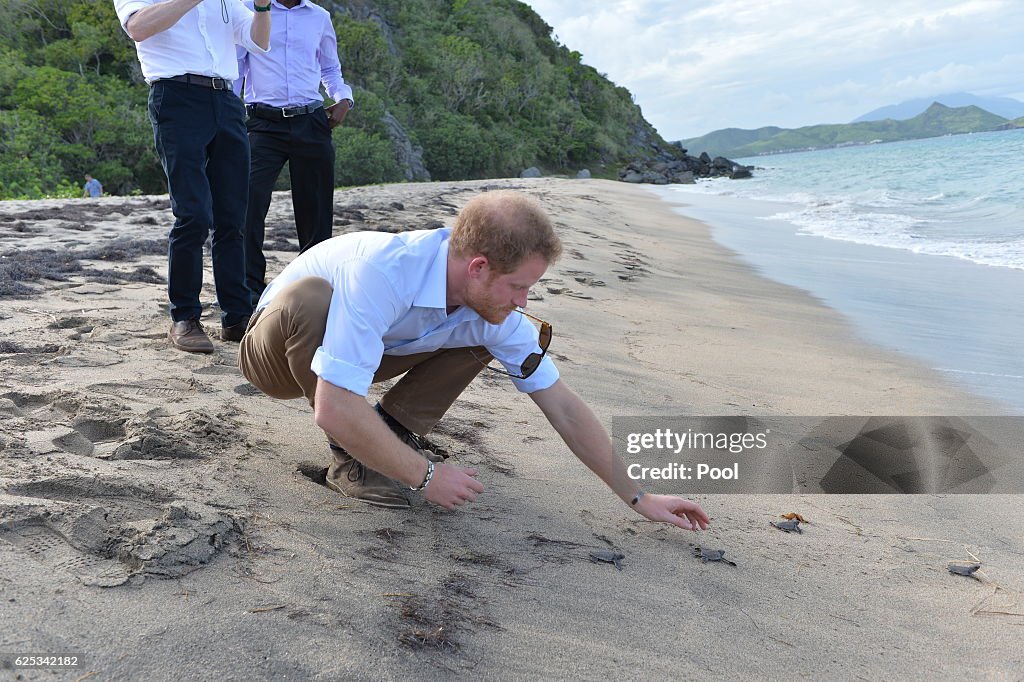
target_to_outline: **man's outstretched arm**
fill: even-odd
[[[607,484],[620,499],[629,504],[639,490],[636,482],[629,478],[626,467],[615,453],[611,440],[593,411],[563,381],[559,380],[549,388],[531,393],[531,397],[575,455]],[[669,523],[685,529],[707,529],[710,518],[698,504],[678,497],[664,495],[644,494],[633,508],[644,517],[654,521]]]

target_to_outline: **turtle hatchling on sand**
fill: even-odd
[[[602,550],[595,551],[591,551],[589,555],[592,562],[597,563],[612,563],[618,570],[622,571],[621,560],[625,558],[624,554],[618,552]]]
[[[802,533],[802,529],[800,527],[800,523],[799,519],[793,519],[791,520],[785,520],[777,522],[775,521],[770,521],[771,525],[787,533],[792,532]]]
[[[966,576],[978,579],[974,574],[981,568],[981,563],[972,563],[968,564],[951,562],[947,566],[948,572],[958,575]]]
[[[701,559],[702,563],[713,562],[721,562],[726,563],[732,566],[736,566],[736,563],[725,558],[725,551],[720,549],[710,550],[712,549],[703,549],[699,547],[694,547],[694,556]]]

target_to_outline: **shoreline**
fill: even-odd
[[[502,377],[482,375],[428,437],[461,465],[477,467],[487,489],[478,502],[452,514],[417,501],[409,513],[357,505],[318,484],[328,453],[307,404],[260,396],[237,372],[237,347],[216,340],[213,356],[189,356],[168,348],[164,285],[143,280],[108,284],[90,273],[69,273],[66,281],[41,280],[30,298],[0,300],[0,339],[23,347],[0,356],[0,600],[0,640],[10,648],[84,653],[87,664],[74,677],[94,672],[101,679],[184,677],[447,679],[453,674],[512,678],[713,675],[755,677],[767,669],[816,678],[1012,675],[1021,665],[1012,615],[975,616],[976,611],[1013,612],[1009,596],[1024,589],[1024,498],[1010,495],[692,495],[712,514],[713,527],[699,536],[657,525],[636,516],[575,459],[532,404]],[[652,192],[608,180],[512,180],[363,187],[336,192],[336,230],[421,229],[447,222],[472,195],[487,188],[520,189],[541,201],[565,241],[565,254],[534,289],[528,309],[555,325],[550,351],[564,378],[609,427],[614,415],[890,415],[985,414],[988,406],[904,357],[851,339],[847,321],[808,295],[760,276],[713,240],[705,224],[680,216]],[[12,252],[29,239],[59,250],[91,249],[115,239],[151,240],[169,224],[165,200],[130,199],[127,213],[94,209],[87,201],[20,223],[0,219],[0,252]],[[276,192],[268,218],[268,240],[280,245],[292,237],[290,197]],[[123,272],[141,266],[165,273],[165,254],[143,252],[127,260],[87,261],[88,268]],[[948,574],[945,561],[968,558],[967,551],[983,560],[988,583]],[[803,535],[781,533],[768,522],[795,510],[812,521]],[[611,547],[626,555],[622,571],[589,561],[588,552]],[[738,566],[700,562],[693,547],[724,548]],[[279,272],[295,253],[272,251],[269,273]],[[214,299],[208,257],[203,301]]]
[[[848,320],[854,334],[865,342],[921,363],[957,387],[991,404],[994,415],[1024,415],[1024,366],[1019,366],[1014,339],[1024,332],[1008,320],[1004,306],[998,305],[989,292],[1000,291],[1002,301],[1024,296],[1024,278],[1015,270],[978,264],[951,257],[917,253],[875,245],[853,243],[804,234],[794,224],[764,218],[790,209],[788,204],[756,199],[665,191],[667,200],[677,205],[676,211],[707,221],[713,240],[729,249],[759,275],[803,291]]]

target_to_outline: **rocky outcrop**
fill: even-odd
[[[633,161],[619,171],[619,180],[630,183],[669,184],[694,184],[697,178],[724,177],[739,179],[752,177],[752,167],[747,167],[720,156],[712,159],[705,151],[698,157],[689,156],[683,148],[681,157],[669,160],[659,159]]]
[[[396,158],[407,181],[430,181],[431,177],[423,162],[422,155],[422,148],[415,146],[404,128],[396,118],[386,110],[382,119],[393,147]]]
[[[520,173],[520,178],[537,178],[542,177],[542,172],[536,167],[532,166],[525,169]]]

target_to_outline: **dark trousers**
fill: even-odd
[[[326,112],[321,109],[311,113],[282,119],[271,119],[250,115],[247,124],[251,153],[251,164],[249,178],[249,198],[246,219],[246,281],[256,300],[265,288],[266,262],[263,250],[266,216],[270,205],[273,188],[285,162],[289,163],[293,212],[301,252],[332,236],[335,150],[331,142],[331,132]]]
[[[197,85],[171,81],[157,81],[152,85],[149,96],[149,116],[153,127],[156,149],[167,178],[172,211],[176,220],[169,236],[168,291],[171,315],[175,321],[198,319],[201,314],[200,294],[203,281],[203,245],[212,229],[212,259],[217,298],[222,311],[222,325],[235,325],[245,320],[252,312],[251,298],[244,279],[244,226],[248,186],[249,151],[242,102],[229,90],[215,90]]]

